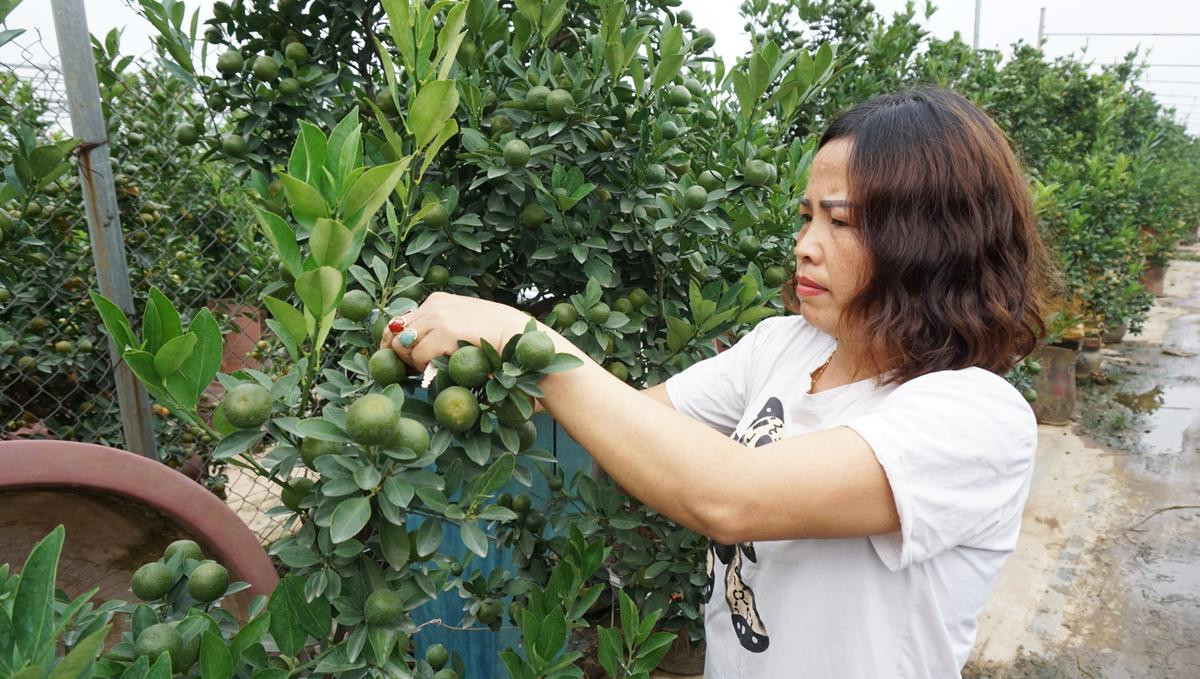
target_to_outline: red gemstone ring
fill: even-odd
[[[394,334],[397,334],[404,330],[406,324],[403,316],[397,316],[390,320],[388,326],[389,330]]]

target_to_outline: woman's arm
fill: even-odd
[[[615,377],[559,333],[539,322],[537,327],[551,337],[558,352],[574,354],[584,362],[581,367],[542,378],[542,405],[567,431],[627,492],[686,527],[725,543],[755,540],[864,536],[894,531],[900,526],[888,479],[867,442],[849,428],[840,427],[749,449],[653,397],[644,395]],[[453,353],[461,338],[476,344],[482,337],[498,348],[524,329],[530,316],[503,304],[439,292],[430,295],[409,317],[409,326],[420,338],[410,350],[385,331],[381,346],[390,346],[408,364],[420,373],[434,357]]]

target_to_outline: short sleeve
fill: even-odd
[[[897,571],[961,545],[999,549],[1003,525],[1018,523],[1028,492],[1036,450],[1037,426],[1032,410],[1017,390],[999,376],[979,368],[931,373],[900,385],[870,412],[845,423],[867,441],[888,477],[900,520],[900,531],[870,538],[875,550],[888,568]],[[988,536],[996,536],[997,544],[987,544]]]
[[[753,380],[754,359],[777,318],[769,318],[762,321],[732,346],[712,357],[700,361],[666,380],[667,392],[672,404],[677,410],[726,434],[734,431],[744,412],[749,399]]]

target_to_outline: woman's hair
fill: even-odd
[[[866,353],[880,369],[892,371],[885,381],[900,383],[930,372],[978,366],[1001,375],[1036,348],[1046,332],[1043,316],[1055,274],[1039,232],[1028,182],[1003,132],[984,112],[959,94],[940,88],[924,88],[877,97],[852,107],[835,119],[821,138],[817,148],[842,137],[852,142],[849,170],[850,218],[869,255],[863,289],[844,307],[842,322],[867,340]]]

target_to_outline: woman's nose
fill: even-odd
[[[807,260],[816,262],[819,258],[820,254],[820,247],[818,241],[814,233],[815,230],[810,222],[802,225],[796,236],[796,240],[794,251],[796,257],[798,261],[802,261]]]

